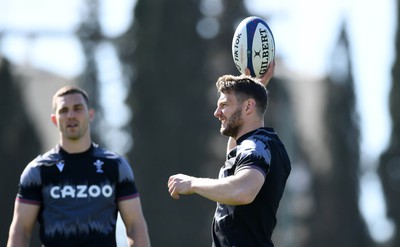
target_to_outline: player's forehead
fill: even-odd
[[[85,100],[83,96],[81,94],[77,93],[72,93],[74,94],[69,94],[56,97],[55,102],[57,106],[57,108],[70,107],[78,105],[85,105]]]
[[[227,93],[221,92],[219,96],[219,100],[218,98],[217,104],[232,102],[236,102],[236,98],[234,93]]]

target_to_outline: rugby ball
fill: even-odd
[[[245,68],[249,68],[251,76],[256,77],[262,76],[266,71],[269,65],[273,60],[275,56],[275,43],[272,31],[264,20],[255,16],[250,16],[241,21],[235,31],[232,42],[232,51],[233,61],[240,73],[245,73]]]

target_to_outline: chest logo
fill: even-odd
[[[64,167],[64,161],[60,161],[56,164],[60,172],[62,172]]]
[[[100,160],[95,160],[97,161],[93,163],[94,165],[95,167],[96,165],[96,172],[99,173],[103,173],[102,166],[102,165],[105,163]]]

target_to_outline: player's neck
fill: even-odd
[[[238,140],[241,136],[257,129],[260,128],[264,127],[264,121],[261,119],[253,119],[253,121],[246,121],[246,122],[242,127],[235,138],[235,140]]]
[[[60,141],[60,146],[68,153],[80,153],[84,152],[90,148],[91,143],[91,139],[89,138],[82,138],[77,140],[73,140],[62,138]]]

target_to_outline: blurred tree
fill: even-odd
[[[359,133],[358,118],[355,108],[355,101],[354,84],[351,72],[351,62],[349,58],[349,48],[347,34],[343,27],[332,61],[332,69],[327,81],[325,110],[323,118],[326,125],[326,132],[321,135],[328,150],[328,156],[324,165],[323,160],[319,166],[326,166],[314,173],[313,190],[315,200],[314,211],[311,221],[311,227],[310,246],[336,247],[337,246],[348,247],[361,246],[366,247],[371,245],[371,241],[360,213],[358,206],[358,176],[359,162]]]
[[[167,180],[170,175],[180,172],[201,176],[202,167],[208,158],[205,148],[211,128],[212,109],[206,102],[205,94],[210,82],[204,71],[205,61],[206,42],[200,38],[196,30],[196,25],[201,17],[199,10],[198,1],[143,1],[139,0],[136,5],[134,25],[120,42],[120,51],[126,74],[131,76],[131,89],[128,101],[133,110],[133,117],[131,125],[134,143],[132,152],[128,156],[132,163],[139,189],[152,243],[155,246],[206,246],[210,244],[209,227],[211,220],[210,213],[214,205],[199,197],[183,198],[177,201],[170,198],[167,189]]]
[[[298,235],[295,242],[293,238],[292,239],[294,230],[297,227],[306,227],[302,222],[304,215],[296,215],[293,204],[294,196],[303,197],[299,191],[294,192],[290,185],[289,185],[293,179],[294,169],[298,169],[300,155],[296,152],[299,152],[298,141],[298,137],[295,128],[295,115],[293,114],[292,103],[287,87],[288,83],[283,79],[276,76],[268,83],[269,98],[268,107],[265,119],[265,125],[268,126],[273,127],[280,137],[289,153],[292,164],[292,173],[288,180],[284,194],[280,204],[277,216],[277,224],[274,231],[273,238],[275,246],[286,247],[290,247],[301,246]],[[296,187],[302,187],[297,184]]]
[[[392,83],[390,93],[389,103],[391,120],[392,131],[390,137],[390,142],[385,152],[381,155],[378,170],[381,179],[386,200],[388,217],[394,222],[395,228],[395,233],[392,241],[391,246],[400,246],[400,199],[399,195],[400,191],[400,82],[400,60],[399,56],[400,52],[400,33],[398,24],[400,23],[400,15],[397,15],[397,28],[395,45],[396,53],[394,64],[392,70]],[[397,13],[400,13],[400,5],[398,0],[397,3]]]
[[[101,32],[99,21],[99,0],[89,0],[87,1],[83,1],[83,15],[82,22],[76,34],[81,42],[86,62],[85,69],[78,79],[78,84],[84,88],[90,96],[91,101],[91,105],[96,111],[96,121],[92,122],[92,137],[95,142],[99,142],[101,140],[99,136],[101,132],[99,128],[99,123],[101,120],[102,112],[98,102],[99,94],[99,85],[98,72],[96,60],[96,53],[100,43],[105,40]]]
[[[12,220],[14,203],[18,187],[19,178],[24,168],[41,150],[41,145],[35,129],[26,111],[23,97],[19,85],[19,80],[12,75],[10,71],[10,63],[5,59],[0,57],[0,82],[2,86],[0,102],[2,116],[2,121],[0,121],[0,155],[2,162],[2,171],[0,174],[0,196],[2,204],[0,212],[0,219],[4,222],[0,226],[0,246],[6,246],[6,242],[8,238],[8,231]],[[32,237],[32,246],[39,246],[37,229],[35,230]]]

